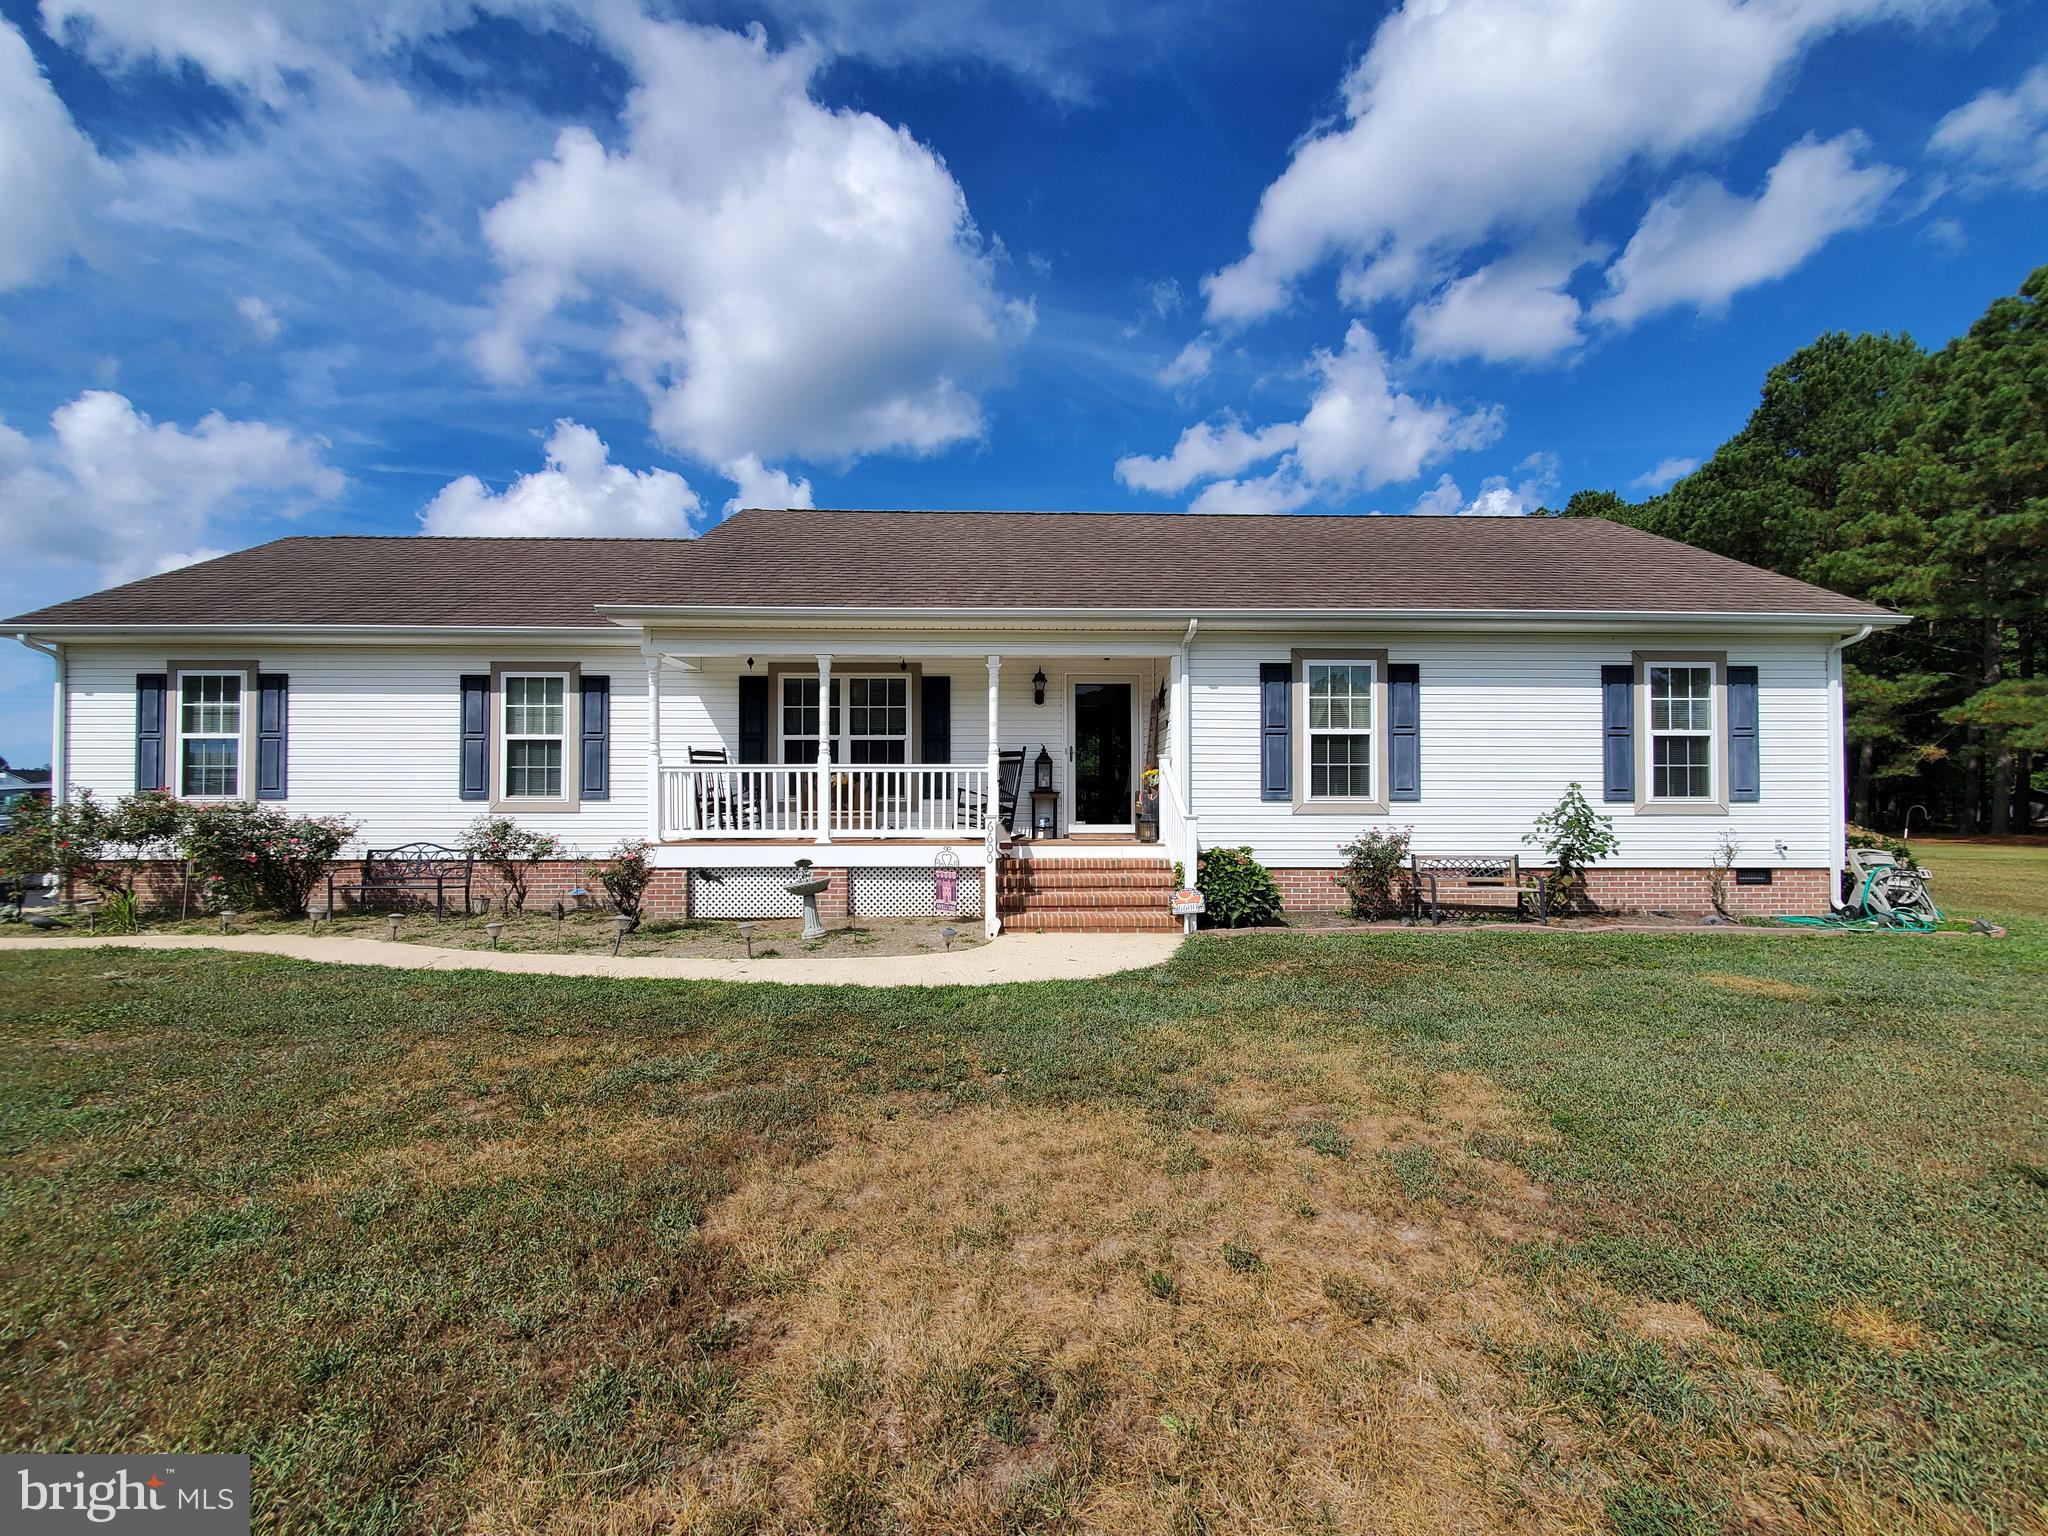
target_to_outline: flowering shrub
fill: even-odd
[[[486,816],[475,819],[459,838],[458,847],[497,873],[505,889],[503,904],[506,911],[523,911],[534,866],[545,860],[565,856],[567,846],[555,835],[521,827],[510,818]]]
[[[1339,878],[1350,899],[1352,916],[1366,919],[1398,916],[1407,904],[1396,888],[1402,884],[1410,848],[1412,828],[1404,827],[1397,829],[1368,829],[1340,849],[1346,861]]]
[[[627,839],[618,844],[605,862],[588,866],[585,877],[601,884],[619,914],[638,920],[645,890],[652,873],[646,857],[648,845],[647,841]]]
[[[13,807],[11,828],[0,842],[0,873],[13,880],[31,881],[45,873],[55,873],[65,885],[82,880],[104,895],[131,895],[145,864],[177,857],[186,812],[178,800],[159,790],[128,796],[108,806],[86,789],[61,807],[41,797],[25,797]]]
[[[293,816],[278,808],[229,803],[188,809],[182,848],[202,882],[203,900],[211,910],[268,908],[292,917],[302,913],[323,872],[356,831],[356,824],[346,818]]]

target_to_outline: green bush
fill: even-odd
[[[46,873],[56,873],[61,884],[85,883],[104,896],[133,894],[139,875],[148,864],[179,858],[187,811],[183,804],[160,789],[129,796],[108,805],[86,790],[61,807],[40,796],[23,798],[14,806],[10,828],[0,839],[0,874],[29,881]]]
[[[1280,895],[1270,872],[1253,858],[1249,847],[1203,849],[1198,860],[1197,885],[1205,897],[1206,915],[1212,923],[1225,927],[1250,926],[1274,921],[1281,909]]]
[[[1399,915],[1407,906],[1405,894],[1398,889],[1403,884],[1413,828],[1370,829],[1339,849],[1346,861],[1339,878],[1350,899],[1352,916],[1360,918],[1383,918]]]
[[[553,835],[520,826],[510,818],[484,815],[472,822],[459,839],[458,846],[498,874],[505,890],[501,904],[506,911],[523,911],[533,870],[543,860],[562,857],[568,850],[561,840]]]
[[[293,816],[280,808],[231,802],[186,808],[181,850],[203,883],[204,901],[209,910],[267,908],[291,917],[300,914],[329,864],[356,831],[356,824],[346,818]]]
[[[1524,836],[1524,843],[1541,847],[1550,859],[1554,871],[1549,882],[1553,899],[1566,910],[1579,902],[1586,867],[1613,854],[1618,846],[1611,817],[1595,812],[1585,798],[1580,783],[1572,782],[1556,807],[1536,817],[1535,830]]]
[[[1846,846],[1851,848],[1880,850],[1891,854],[1896,862],[1903,866],[1913,866],[1916,861],[1908,844],[1901,839],[1890,835],[1860,828],[1850,825],[1846,833]]]

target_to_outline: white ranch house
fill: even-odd
[[[749,511],[696,540],[290,538],[14,618],[8,627],[57,662],[53,718],[58,793],[164,787],[194,800],[248,798],[359,820],[361,850],[453,841],[483,811],[551,830],[576,850],[549,889],[577,884],[584,860],[636,836],[654,843],[650,911],[773,916],[799,857],[834,876],[832,904],[853,915],[930,912],[943,874],[961,914],[996,927],[1167,926],[1171,867],[1209,846],[1246,846],[1275,872],[1290,908],[1338,907],[1339,847],[1364,827],[1408,825],[1422,854],[1528,856],[1522,835],[1574,780],[1615,819],[1621,851],[1595,874],[1591,894],[1608,906],[1703,909],[1708,867],[1726,834],[1740,846],[1738,896],[1750,912],[1823,911],[1842,860],[1842,648],[1903,616],[1601,520]]]

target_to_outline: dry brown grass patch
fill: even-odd
[[[1933,1334],[1916,1320],[1902,1318],[1873,1303],[1857,1299],[1837,1305],[1828,1312],[1827,1321],[1848,1340],[1866,1348],[1892,1354],[1904,1354],[1927,1349],[1935,1342]]]
[[[1724,973],[1701,973],[1697,979],[1734,993],[1783,1001],[1803,1001],[1818,1000],[1823,995],[1814,989],[1801,985],[1770,978]]]

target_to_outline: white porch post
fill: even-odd
[[[648,704],[648,839],[659,842],[663,836],[662,773],[663,763],[660,685],[660,658],[656,651],[647,645],[643,650],[647,676]]]
[[[816,657],[818,676],[818,705],[820,714],[817,758],[815,766],[816,824],[815,841],[821,845],[831,842],[831,752],[833,741],[830,704],[832,655],[820,652]]]
[[[988,674],[986,792],[985,798],[983,899],[985,936],[992,939],[998,934],[1000,925],[997,910],[997,853],[1001,834],[996,825],[1000,814],[998,702],[1001,656],[991,652],[986,658]]]

